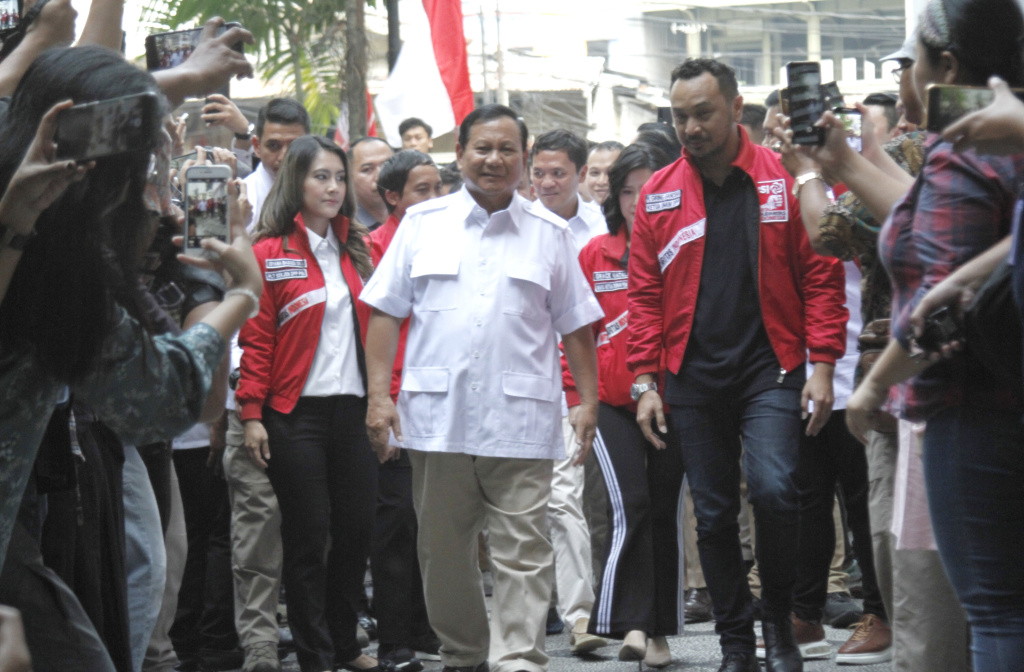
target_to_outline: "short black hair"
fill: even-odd
[[[676,160],[681,156],[682,146],[673,127],[660,122],[643,124],[639,127],[639,131],[632,144],[641,144],[646,146],[650,149],[663,161],[667,164]]]
[[[262,139],[266,122],[284,125],[291,125],[302,124],[305,134],[311,133],[311,123],[309,115],[305,107],[295,100],[288,98],[273,98],[258,111],[255,127],[256,137]]]
[[[598,151],[617,151],[621,152],[625,147],[624,143],[614,140],[610,140],[597,143],[592,145],[589,150],[588,156]]]
[[[769,93],[764,102],[765,107],[768,108],[780,106],[780,89],[775,89]]]
[[[401,122],[398,129],[399,137],[404,136],[405,133],[412,128],[422,127],[425,131],[429,139],[433,137],[433,130],[431,126],[421,119],[414,117],[410,117]]]
[[[578,172],[586,165],[588,156],[586,141],[566,129],[556,129],[544,133],[537,137],[531,150],[531,162],[538,152],[545,151],[564,151]]]
[[[763,124],[767,113],[767,107],[756,103],[745,103],[743,107],[741,123],[755,129],[759,129],[763,128]]]
[[[351,144],[348,150],[348,155],[349,161],[353,166],[353,170],[358,169],[354,164],[354,152],[356,147],[361,144],[365,144],[371,142],[380,142],[382,143],[394,152],[394,149],[386,141],[379,137],[373,136],[365,136],[360,138]]]
[[[733,68],[715,59],[697,58],[689,58],[673,70],[671,77],[671,85],[674,85],[676,81],[693,79],[705,73],[709,73],[716,78],[720,91],[727,100],[732,100],[739,95],[737,80]]]
[[[450,187],[450,191],[455,191],[461,188],[463,181],[462,175],[456,161],[440,166],[440,174],[443,185]]]
[[[889,125],[890,132],[898,124],[900,115],[897,111],[897,103],[898,99],[896,95],[889,93],[871,93],[861,103],[866,106],[881,106],[884,110],[884,115]]]
[[[520,131],[522,151],[526,153],[527,149],[528,133],[527,126],[521,117],[513,110],[507,106],[496,104],[488,104],[474,110],[467,115],[459,126],[458,143],[464,149],[468,143],[470,132],[473,125],[507,117],[516,121]]]
[[[410,172],[418,166],[431,166],[435,165],[431,157],[417,150],[403,150],[396,153],[384,162],[380,170],[377,181],[377,189],[389,212],[393,212],[395,208],[386,200],[385,191],[391,191],[402,194],[407,183]]]

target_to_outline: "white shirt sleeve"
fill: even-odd
[[[398,229],[394,238],[370,279],[366,284],[360,295],[362,301],[375,308],[394,317],[403,318],[410,316],[414,296],[411,275],[412,260],[414,255],[415,229],[419,229],[420,216],[414,216],[406,219]]]
[[[568,334],[601,318],[604,313],[592,292],[580,267],[571,234],[567,228],[560,231],[556,239],[558,248],[555,258],[555,263],[550,294],[550,310],[554,329],[561,334]]]

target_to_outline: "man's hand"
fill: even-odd
[[[664,412],[663,403],[657,391],[649,390],[641,396],[638,403],[637,420],[644,436],[656,449],[661,450],[666,449],[666,444],[654,430],[655,425],[662,435],[667,434],[668,430]]]
[[[377,455],[379,462],[383,463],[398,457],[400,449],[389,444],[389,430],[393,432],[398,441],[403,441],[400,423],[400,419],[395,405],[388,394],[380,396],[371,396],[369,400],[366,422],[367,430],[372,448]]]
[[[253,68],[244,55],[234,50],[234,45],[241,43],[254,44],[252,33],[240,27],[234,27],[217,36],[216,32],[225,22],[221,17],[215,17],[206,22],[198,44],[190,56],[178,67],[152,73],[173,107],[177,107],[188,95],[205,94],[221,88],[233,78],[253,77]]]
[[[251,419],[244,422],[244,444],[250,459],[259,467],[265,470],[268,466],[266,461],[271,458],[268,440],[268,435],[265,428],[260,420]]]
[[[242,135],[248,131],[249,121],[240,110],[232,101],[221,94],[215,94],[207,95],[206,104],[202,109],[202,119],[207,126],[223,126],[236,135]]]
[[[1024,103],[1011,92],[1006,82],[997,77],[991,77],[988,85],[996,93],[993,102],[986,107],[963,117],[944,130],[942,134],[945,140],[953,142],[955,151],[963,151],[972,147],[979,153],[1006,154],[1024,151]]]
[[[578,449],[572,463],[576,466],[582,466],[591,451],[596,432],[598,413],[598,405],[584,402],[570,409],[569,421],[575,433]]]
[[[816,362],[811,376],[804,386],[801,397],[801,406],[804,420],[808,415],[809,400],[814,406],[806,431],[806,436],[816,436],[825,425],[831,413],[834,402],[833,381],[834,365],[821,362]]]

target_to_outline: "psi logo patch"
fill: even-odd
[[[779,222],[784,222],[789,220],[788,202],[784,179],[758,182],[758,192],[760,204],[760,223]]]
[[[656,194],[648,194],[645,198],[645,206],[646,212],[650,213],[663,211],[678,208],[681,203],[681,189],[675,191]]]

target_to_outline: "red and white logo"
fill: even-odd
[[[778,179],[761,182],[757,182],[760,205],[760,223],[777,222],[784,222],[789,220],[788,202],[784,179]]]

